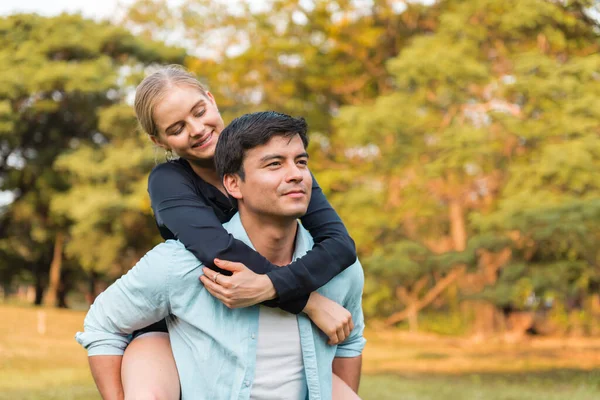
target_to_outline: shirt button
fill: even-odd
[[[255,335],[253,332],[251,335],[252,340],[253,339],[255,339]]]
[[[250,386],[250,381],[246,380],[244,383],[246,387]]]

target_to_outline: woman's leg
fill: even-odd
[[[340,378],[336,375],[332,374],[333,378],[332,387],[332,400],[360,400],[360,397]]]
[[[179,378],[170,343],[168,333],[160,332],[149,332],[136,337],[127,347],[123,357],[121,372],[125,400],[180,400],[180,389]]]

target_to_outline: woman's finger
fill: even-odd
[[[330,345],[334,345],[339,343],[339,339],[338,336],[337,331],[328,337],[330,338],[329,343]]]
[[[214,292],[225,298],[227,298],[227,296],[224,290],[225,290],[221,285],[217,284],[207,276],[203,274],[200,278],[201,281],[207,289],[210,289],[211,293]],[[221,276],[220,274],[219,277]]]
[[[221,260],[216,258],[215,257],[214,262],[219,268],[233,272],[237,272],[241,271],[247,267],[243,264],[238,262],[234,262],[223,260]]]
[[[350,336],[350,332],[351,330],[349,324],[344,324],[343,330],[344,332],[345,337],[344,339]]]
[[[338,344],[344,341],[346,337],[345,330],[345,324],[344,326],[338,329],[337,332],[338,340],[339,340]]]
[[[210,289],[207,288],[207,289],[211,295],[228,307],[229,307],[228,302],[228,300],[219,294],[214,292]]]
[[[215,290],[215,285],[211,286],[210,284],[206,285],[205,286],[206,290],[214,297],[225,305],[231,308],[231,304],[229,299],[221,293]]]
[[[232,286],[231,279],[233,278],[216,272],[206,267],[203,267],[203,271],[204,275],[205,276],[210,280],[218,285],[219,285],[226,288],[230,288]],[[214,278],[215,274],[218,274],[216,282],[214,282]]]

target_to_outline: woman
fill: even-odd
[[[227,233],[221,225],[236,214],[216,173],[213,160],[216,143],[224,125],[213,96],[194,77],[179,66],[168,66],[147,77],[136,89],[135,110],[140,124],[154,143],[166,151],[168,162],[155,167],[149,178],[149,192],[157,223],[164,239],[177,238],[205,265],[203,283],[213,295],[230,307],[243,307],[261,303],[295,313],[301,312],[309,301],[319,301],[319,315],[309,315],[315,324],[329,335],[332,344],[343,341],[353,326],[348,312],[332,301],[309,294],[356,261],[354,244],[340,220],[325,198],[319,186],[314,182],[311,201],[306,216],[300,220],[314,237],[315,247],[302,258],[283,268],[273,265],[259,254]],[[179,398],[178,377],[169,342],[165,322],[160,322],[143,330],[129,346],[122,360],[122,382],[126,397],[147,397],[141,394],[146,393],[152,398]],[[334,384],[334,398],[351,398],[352,391],[336,377]],[[202,94],[199,101],[190,102],[190,91]],[[211,277],[215,285],[209,283],[206,276]],[[171,155],[175,154],[180,157],[174,160]]]

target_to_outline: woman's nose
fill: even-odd
[[[202,121],[198,120],[199,119],[195,119],[191,121],[189,121],[191,129],[190,130],[190,135],[193,136],[201,136],[205,130],[205,126]]]

